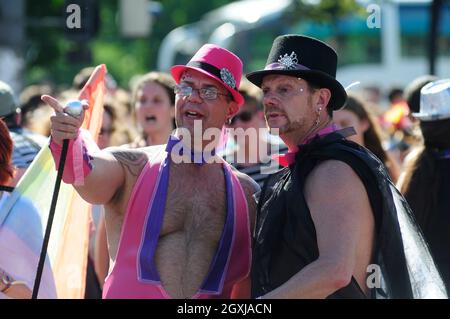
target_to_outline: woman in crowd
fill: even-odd
[[[141,132],[140,136],[130,145],[132,148],[155,145],[165,144],[169,136],[174,129],[174,125],[175,109],[174,110],[175,98],[174,90],[175,83],[170,75],[162,72],[151,72],[139,78],[134,85],[132,96],[132,106],[134,106],[135,117]]]
[[[381,130],[375,117],[371,113],[367,107],[361,99],[352,93],[349,92],[347,102],[342,110],[335,111],[333,115],[333,121],[338,125],[342,127],[354,127],[356,134],[347,138],[367,148],[381,160],[385,165],[389,173],[392,180],[396,182],[400,173],[400,169],[398,164],[383,148]]]

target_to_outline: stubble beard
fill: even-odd
[[[310,125],[308,125],[307,121],[305,116],[303,116],[299,119],[292,121],[286,116],[285,116],[287,123],[281,127],[279,129],[279,134],[282,135],[290,134],[295,132],[295,133],[303,135],[307,133],[310,129]],[[306,108],[309,110],[313,109],[312,108],[312,98],[310,95],[307,100],[307,103]]]

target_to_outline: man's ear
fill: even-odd
[[[239,109],[238,105],[234,100],[230,102],[229,105],[227,112],[227,120],[235,116]]]
[[[326,109],[326,107],[330,107],[329,102],[331,98],[331,91],[327,88],[320,88],[319,91],[318,103],[317,104],[322,106],[322,109]]]

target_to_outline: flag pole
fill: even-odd
[[[68,151],[69,139],[64,139],[63,143],[59,165],[54,189],[48,219],[41,251],[36,275],[32,295],[32,299],[37,299],[41,280],[46,258],[49,240],[57,203],[59,192]],[[76,117],[80,115],[83,109],[83,103],[80,101],[70,101],[66,105],[64,112]]]

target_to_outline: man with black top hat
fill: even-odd
[[[254,240],[252,270],[252,296],[262,298],[364,298],[368,297],[405,298],[446,297],[442,282],[421,236],[411,216],[411,212],[407,204],[392,184],[382,164],[371,152],[344,138],[354,133],[354,128],[339,129],[332,123],[332,112],[340,109],[344,104],[347,96],[344,88],[335,78],[337,63],[337,54],[329,45],[312,38],[296,35],[284,35],[275,39],[265,69],[247,74],[248,79],[262,89],[265,118],[270,129],[278,129],[280,136],[289,148],[289,153],[279,158],[280,163],[287,167],[270,178],[266,185],[276,184],[272,187],[265,186],[260,194]]]

